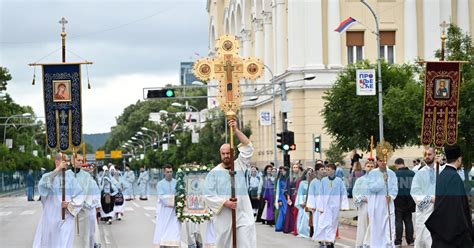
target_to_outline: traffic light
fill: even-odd
[[[284,147],[283,147],[285,143],[284,138],[286,137],[283,134],[285,133],[279,132],[281,133],[277,133],[277,147],[282,150],[284,150]]]
[[[277,133],[278,138],[277,139],[277,147],[282,150],[287,151],[291,151],[296,149],[296,145],[294,143],[294,132],[290,131],[286,131],[286,132]]]
[[[175,92],[173,88],[161,88],[163,89],[153,90],[148,90],[147,94],[147,98],[174,98],[175,96]]]
[[[314,152],[319,153],[321,153],[321,135],[320,135],[316,137],[315,136],[314,143]]]

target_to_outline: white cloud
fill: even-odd
[[[83,76],[82,97],[83,133],[96,133],[109,132],[111,127],[116,124],[115,118],[122,114],[124,108],[135,103],[139,100],[143,100],[143,88],[156,87],[161,87],[170,84],[177,84],[179,77],[178,75],[163,75],[141,74],[133,74],[131,75],[122,75],[113,77],[101,78],[95,79],[103,82],[97,86],[91,81],[91,90],[87,90],[87,78]],[[37,116],[43,117],[44,113],[43,96],[41,92],[42,87],[42,83],[38,82],[35,87],[38,92],[22,94],[13,91],[14,100],[23,104],[32,106]]]

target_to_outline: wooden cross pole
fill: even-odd
[[[242,97],[239,82],[241,78],[250,80],[254,80],[261,76],[264,69],[263,64],[259,59],[251,57],[243,58],[239,56],[239,42],[234,36],[228,35],[223,35],[217,40],[216,44],[217,56],[212,58],[205,58],[197,60],[194,65],[194,73],[198,79],[203,81],[216,80],[219,82],[218,89],[218,101],[222,110],[228,119],[236,119],[236,114],[240,107]],[[231,167],[229,172],[231,179],[231,201],[237,201],[235,193],[234,144],[234,131],[231,126],[230,131],[231,163]],[[236,212],[234,208],[232,211],[232,244],[234,248],[237,248]]]

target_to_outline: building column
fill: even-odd
[[[286,69],[287,63],[287,23],[286,4],[286,0],[275,0],[275,13],[276,13],[274,17],[276,25],[274,33],[275,35],[275,52],[276,70],[274,73],[277,75],[284,73]]]
[[[445,21],[447,22],[445,23],[451,23],[452,9],[451,4],[451,0],[440,0],[440,13],[440,22]]]
[[[254,51],[253,55],[257,58],[263,61],[264,59],[264,43],[263,24],[263,20],[258,18],[256,18],[252,21],[255,34],[254,45]],[[264,82],[264,77],[260,77],[260,78],[255,81],[260,84]],[[256,88],[263,87],[261,86],[260,86]]]
[[[305,25],[305,16],[305,9],[306,5],[305,1],[294,0],[288,2],[288,62],[288,70],[302,70],[304,66],[305,58],[305,49],[303,49],[305,44]],[[311,33],[307,34],[311,36]]]
[[[272,17],[272,13],[270,12],[264,12],[263,15],[264,37],[264,63],[273,71],[274,71],[273,62],[274,57],[273,56],[274,51],[273,48],[273,36]],[[272,76],[269,70],[265,68],[265,82],[269,82],[272,78]]]
[[[328,68],[342,68],[341,41],[341,34],[334,31],[334,28],[338,26],[340,22],[340,7],[339,0],[334,1],[330,0],[328,2],[328,44]],[[322,37],[322,33],[317,35]],[[321,5],[321,3],[318,4]],[[322,55],[322,50],[321,53]]]
[[[418,40],[417,25],[417,17],[416,0],[405,0],[404,7],[404,31],[405,29],[404,38],[404,62],[413,62],[417,58],[418,54],[418,49],[417,42],[414,42],[414,40]]]
[[[251,31],[246,29],[242,29],[241,33],[240,31],[241,36],[242,48],[241,55],[245,57],[251,56]]]
[[[469,33],[470,32],[469,9],[469,0],[457,0],[457,18],[458,16],[457,22],[458,26],[465,32]],[[471,2],[471,4],[474,4],[474,2]]]
[[[424,60],[434,60],[435,51],[440,48],[441,41],[440,39],[441,33],[440,26],[439,26],[441,22],[440,17],[440,0],[423,0],[423,21],[424,39],[423,44],[424,42]]]

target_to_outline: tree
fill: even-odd
[[[0,66],[0,92],[5,91],[6,91],[7,87],[7,82],[11,80],[12,78],[7,68],[3,67]]]
[[[371,135],[378,142],[379,125],[378,110],[378,96],[356,96],[356,69],[376,68],[376,64],[370,64],[367,60],[354,64],[350,64],[340,72],[332,88],[324,94],[325,103],[322,112],[324,119],[324,126],[329,134],[334,137],[334,145],[346,152],[356,148],[369,150]],[[384,139],[390,142],[396,149],[406,145],[419,144],[419,139],[421,128],[422,90],[422,85],[414,79],[418,70],[417,66],[406,64],[398,65],[382,62],[383,91]]]
[[[345,164],[344,157],[344,151],[335,145],[332,141],[328,149],[324,151],[326,155],[326,160],[331,162],[332,163],[340,162],[343,166]]]

